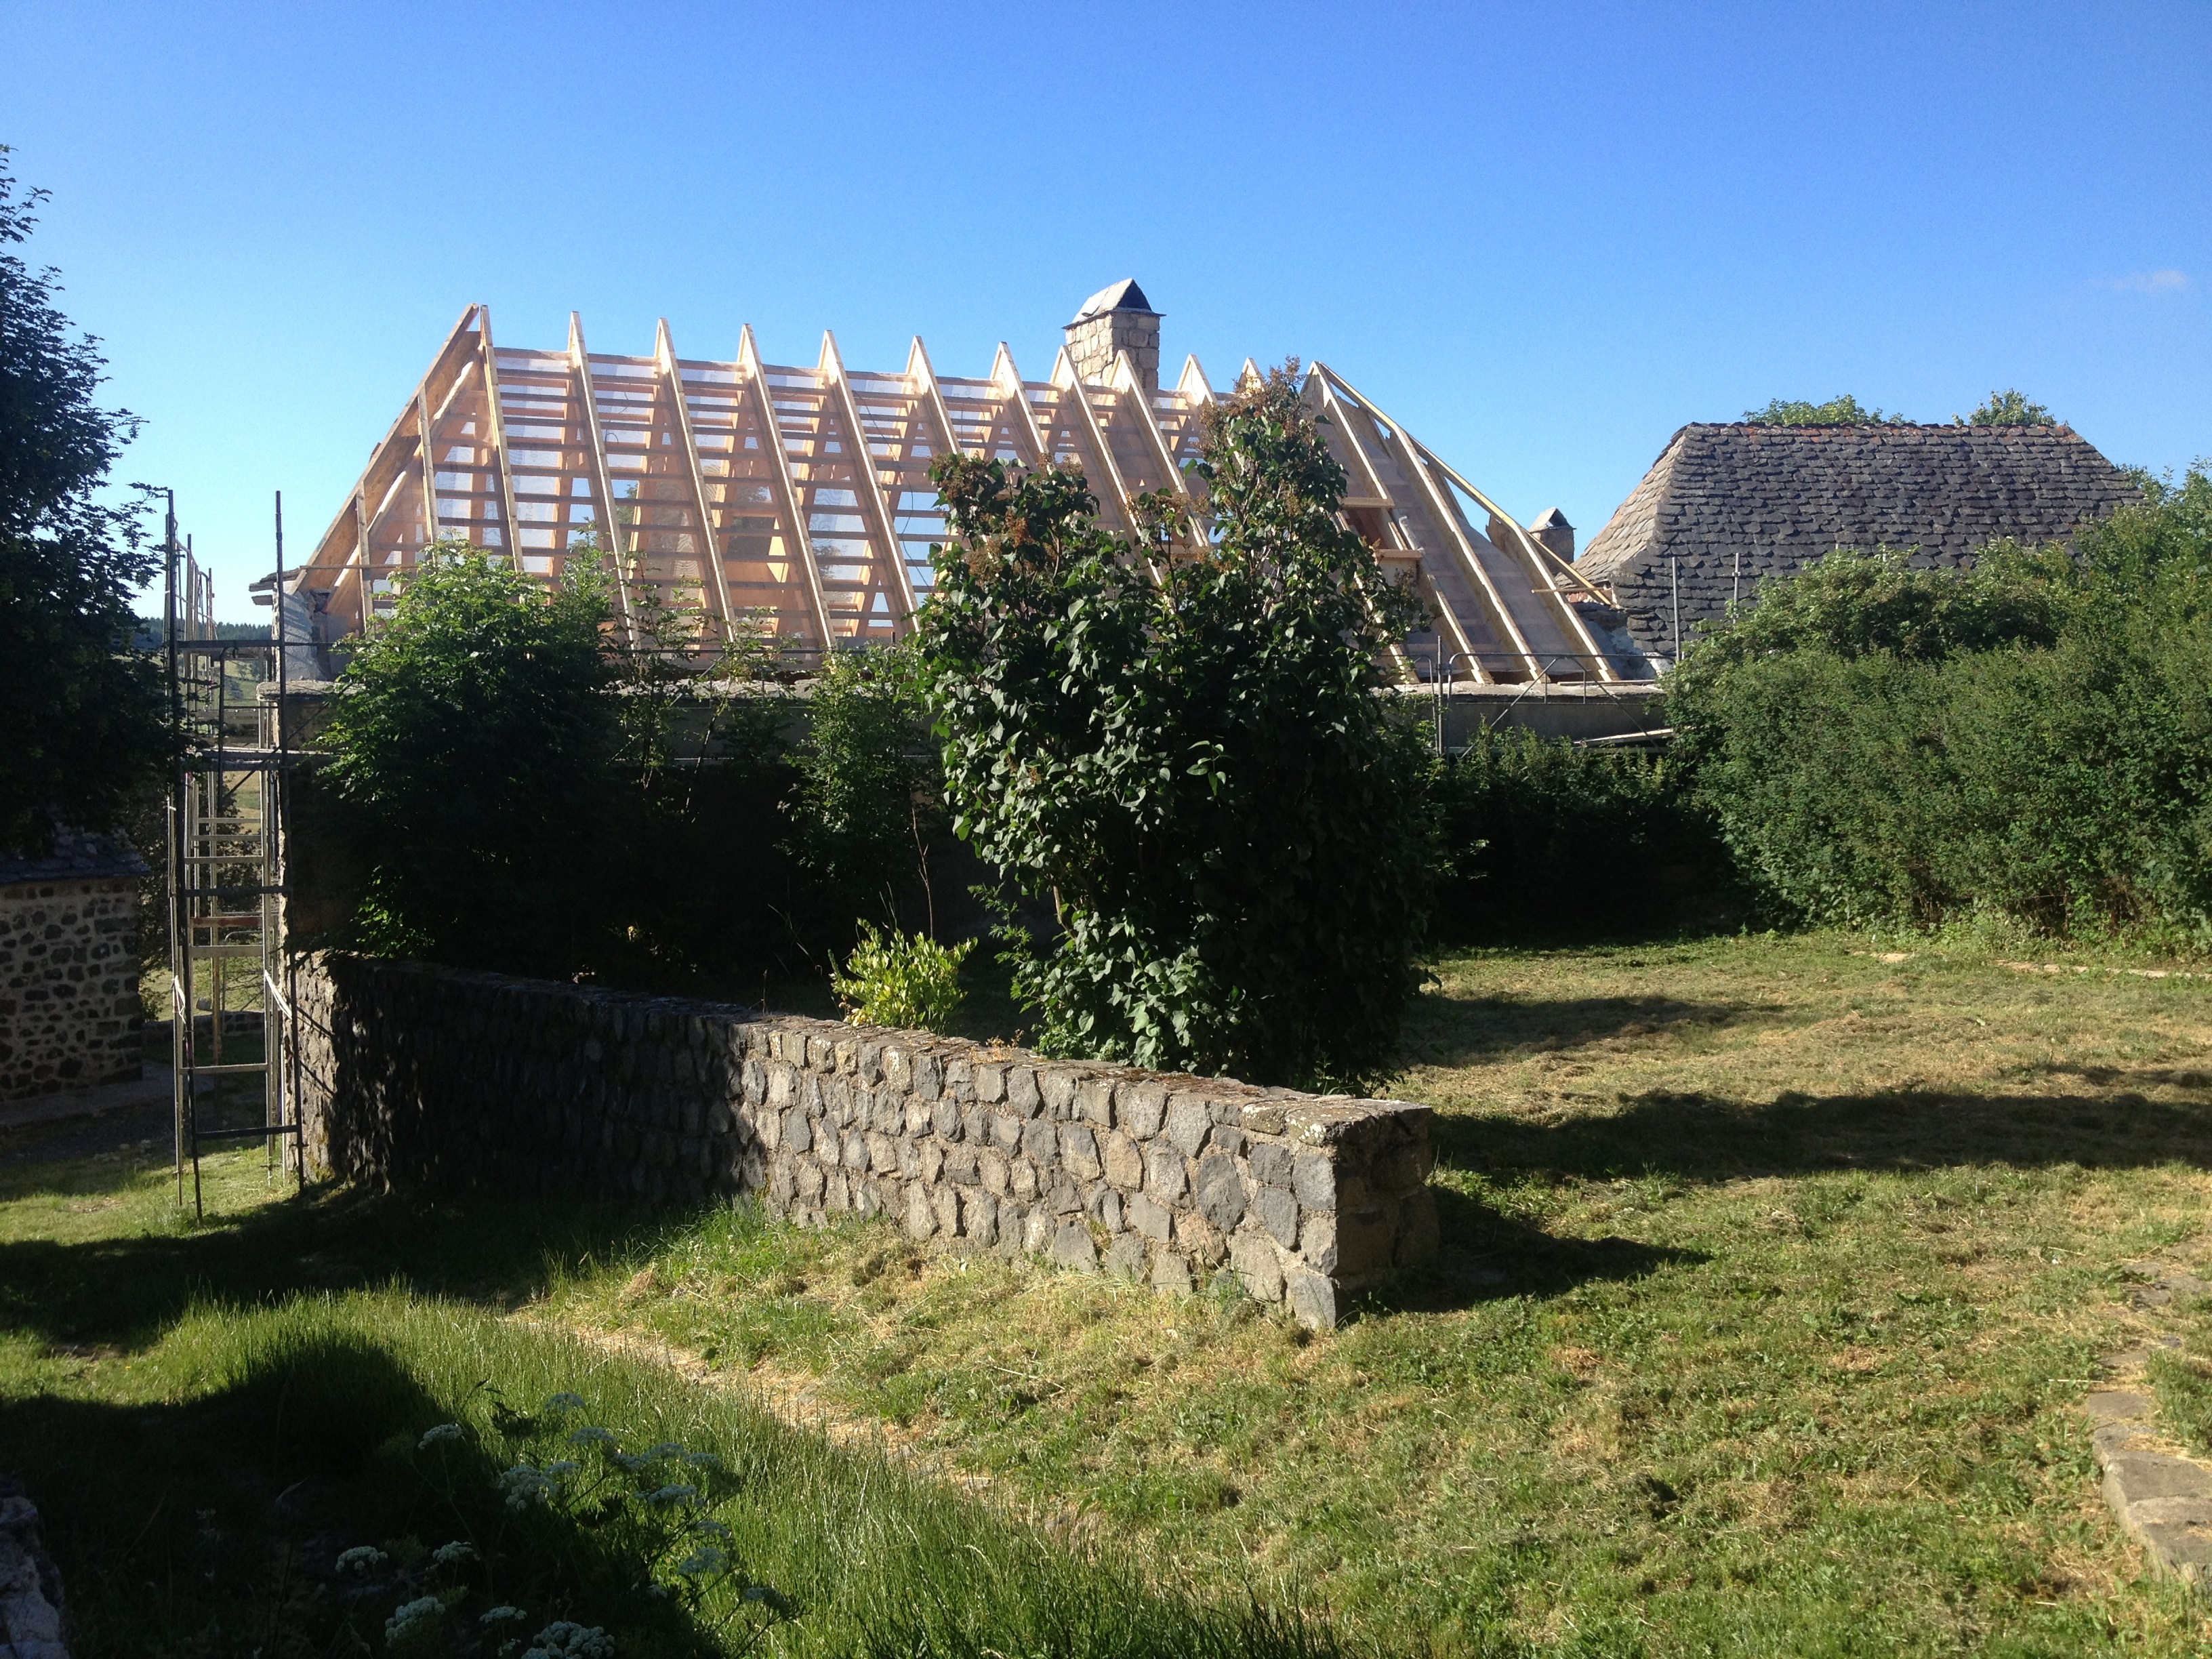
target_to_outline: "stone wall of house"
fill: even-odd
[[[0,885],[0,1101],[139,1077],[142,1014],[137,947],[140,900],[136,879],[124,877],[37,881]]]
[[[1405,1103],[1323,1097],[1102,1064],[1051,1061],[1016,1048],[690,1002],[332,954],[315,958],[299,981],[300,1087],[310,1163],[349,1178],[689,1202],[747,1194],[803,1222],[843,1212],[889,1215],[914,1238],[970,1250],[1038,1255],[1072,1268],[1115,1272],[1184,1291],[1224,1273],[1311,1327],[1333,1327],[1347,1297],[1433,1259],[1437,1243],[1429,1109]]]

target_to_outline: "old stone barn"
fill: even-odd
[[[48,853],[0,855],[0,1102],[140,1077],[139,884],[148,872],[145,864],[127,845],[111,838],[62,832]]]
[[[1620,608],[1628,641],[1656,660],[1671,662],[1700,625],[1720,622],[1732,600],[1749,599],[1764,579],[1799,569],[1838,548],[1909,550],[1917,567],[1961,567],[1991,540],[2008,537],[2027,544],[2069,543],[2082,523],[2104,516],[2136,493],[2129,477],[2067,426],[1691,424],[1681,428],[1575,565],[1581,576],[1607,591]]]

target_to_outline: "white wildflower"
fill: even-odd
[[[652,1460],[643,1456],[614,1451],[610,1454],[611,1460],[626,1472],[635,1474],[645,1469]]]
[[[654,1444],[646,1454],[648,1457],[657,1459],[667,1457],[682,1458],[686,1455],[685,1449],[679,1442],[665,1441]]]
[[[616,1650],[612,1640],[602,1628],[585,1626],[562,1620],[539,1631],[522,1659],[614,1659]]]
[[[673,1568],[674,1572],[682,1577],[694,1578],[708,1576],[726,1571],[730,1562],[727,1553],[718,1547],[708,1545],[696,1551]]]
[[[511,1605],[501,1605],[491,1608],[479,1616],[479,1623],[487,1626],[510,1621],[520,1621],[527,1616],[523,1609]]]
[[[472,1545],[464,1540],[455,1540],[439,1547],[434,1553],[431,1559],[434,1565],[441,1567],[452,1566],[476,1559],[477,1553]]]
[[[698,1489],[694,1486],[680,1484],[669,1484],[643,1496],[643,1501],[653,1507],[666,1507],[691,1501],[698,1496]]]
[[[617,1444],[617,1437],[606,1428],[596,1425],[586,1425],[571,1431],[568,1437],[570,1443],[580,1445],[599,1443],[611,1447]]]
[[[364,1576],[385,1564],[389,1559],[386,1553],[373,1547],[362,1546],[347,1549],[337,1557],[335,1565],[336,1570],[342,1573],[357,1573]]]
[[[561,1391],[550,1395],[544,1403],[544,1409],[550,1412],[562,1413],[585,1410],[587,1407],[581,1396],[573,1392]]]
[[[454,1421],[435,1425],[425,1431],[418,1442],[418,1450],[427,1450],[434,1445],[459,1441],[464,1437],[465,1431],[461,1425]]]
[[[507,1507],[520,1513],[532,1504],[550,1502],[555,1492],[554,1483],[540,1470],[524,1463],[503,1473],[498,1478],[497,1483],[503,1495]]]
[[[446,1612],[443,1604],[436,1596],[423,1596],[398,1607],[385,1626],[387,1644],[397,1644],[408,1637],[417,1626],[441,1619]]]
[[[721,1469],[721,1462],[715,1455],[707,1452],[695,1452],[685,1455],[684,1460],[690,1467],[705,1471],[713,1471]]]

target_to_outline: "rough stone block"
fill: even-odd
[[[1125,1215],[1129,1225],[1146,1237],[1156,1242],[1166,1243],[1172,1236],[1172,1217],[1167,1210],[1141,1194],[1129,1196],[1124,1206]]]
[[[917,1242],[927,1240],[934,1235],[937,1226],[936,1212],[930,1201],[930,1190],[927,1184],[918,1181],[909,1183],[905,1189],[904,1220],[907,1234]]]
[[[1141,1186],[1145,1175],[1144,1158],[1137,1144],[1121,1130],[1114,1130],[1105,1135],[1102,1146],[1102,1159],[1106,1179],[1123,1189],[1133,1189]]]
[[[1122,1082],[1115,1085],[1115,1103],[1117,1127],[1136,1139],[1146,1139],[1158,1133],[1164,1118],[1167,1094],[1165,1085],[1152,1081]]]
[[[1263,1185],[1290,1190],[1292,1187],[1292,1155],[1289,1148],[1278,1142],[1255,1139],[1249,1143],[1245,1155],[1254,1180]]]
[[[1038,1067],[1036,1074],[1039,1090],[1047,1112],[1055,1119],[1064,1120],[1071,1115],[1079,1075],[1063,1066]]]
[[[1248,1294],[1261,1301],[1272,1302],[1282,1299],[1284,1282],[1280,1262],[1273,1245],[1265,1236],[1250,1231],[1237,1233],[1229,1240],[1229,1257],[1231,1268],[1237,1273]]]
[[[1006,1100],[1008,1105],[1024,1118],[1035,1117],[1042,1107],[1042,1092],[1039,1087],[1036,1068],[1026,1066],[1013,1066],[1007,1069]]]
[[[1179,1093],[1170,1095],[1167,1101],[1165,1132],[1168,1139],[1186,1157],[1196,1157],[1212,1126],[1209,1103],[1201,1097]]]
[[[1298,1323],[1310,1329],[1325,1331],[1335,1329],[1339,1317],[1335,1285],[1327,1275],[1295,1264],[1285,1267],[1285,1302]]]
[[[1078,1179],[1088,1181],[1098,1179],[1103,1169],[1097,1142],[1090,1127],[1081,1123],[1063,1123],[1059,1128],[1059,1149],[1060,1162]]]
[[[1059,1131],[1050,1120],[1040,1118],[1030,1121],[1025,1127],[1022,1139],[1022,1150],[1026,1157],[1042,1168],[1050,1168],[1059,1161]]]
[[[1051,1259],[1056,1265],[1087,1272],[1096,1271],[1097,1265],[1097,1248],[1087,1226],[1079,1220],[1061,1220],[1053,1230],[1050,1250]]]
[[[1233,1158],[1223,1152],[1210,1152],[1199,1160],[1194,1183],[1195,1203],[1206,1222],[1224,1233],[1232,1231],[1242,1219],[1246,1206],[1243,1184]]]
[[[1145,1152],[1145,1191],[1158,1202],[1172,1206],[1181,1201],[1188,1187],[1188,1166],[1183,1155],[1170,1142],[1156,1141],[1147,1146]]]
[[[1124,1232],[1113,1238],[1105,1255],[1104,1266],[1108,1273],[1132,1279],[1140,1277],[1145,1265],[1146,1246],[1144,1238],[1134,1232]]]
[[[1251,1214],[1273,1238],[1286,1249],[1296,1247],[1299,1212],[1297,1203],[1290,1193],[1278,1187],[1262,1186],[1252,1194],[1250,1204]]]
[[[1114,1121],[1113,1099],[1114,1085],[1110,1079],[1087,1078],[1078,1082],[1073,1104],[1074,1115],[1100,1128],[1110,1128]]]
[[[1162,1249],[1155,1252],[1152,1278],[1153,1285],[1161,1291],[1183,1295],[1189,1295],[1194,1287],[1189,1264],[1185,1257],[1174,1250]]]
[[[1292,1188],[1302,1205],[1316,1211],[1337,1208],[1337,1185],[1334,1168],[1326,1153],[1302,1148],[1294,1153]]]

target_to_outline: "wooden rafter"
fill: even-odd
[[[603,386],[574,313],[566,353],[498,350],[485,307],[465,310],[294,585],[331,591],[329,608],[343,629],[363,626],[384,568],[411,562],[415,538],[468,533],[497,516],[504,550],[532,574],[557,571],[585,495],[622,583],[623,627],[636,641],[634,582],[690,583],[691,566],[666,555],[688,520],[704,547],[700,586],[726,635],[737,626],[739,584],[781,637],[836,645],[848,624],[859,639],[905,632],[925,596],[918,546],[934,524],[925,463],[939,453],[997,453],[1040,466],[1060,447],[1080,461],[1109,519],[1136,526],[1136,495],[1155,475],[1181,500],[1194,544],[1207,536],[1203,488],[1182,471],[1196,445],[1195,420],[1216,394],[1194,356],[1171,389],[1151,390],[1123,353],[1097,384],[1086,383],[1063,346],[1045,381],[1025,381],[1003,342],[985,378],[940,380],[919,337],[901,374],[849,371],[832,335],[811,369],[766,364],[748,326],[730,362],[684,362],[663,319],[650,358],[599,357]],[[1596,594],[1584,578],[1330,368],[1315,362],[1304,389],[1346,471],[1346,522],[1355,514],[1386,562],[1412,566],[1446,644],[1475,681],[1621,678],[1569,592]],[[612,467],[641,467],[635,526],[620,523]],[[811,529],[817,508],[859,528],[817,545]],[[444,468],[441,444],[473,459]],[[455,473],[441,509],[441,470]],[[1468,516],[1487,510],[1487,532]],[[1260,373],[1248,358],[1238,382]]]

